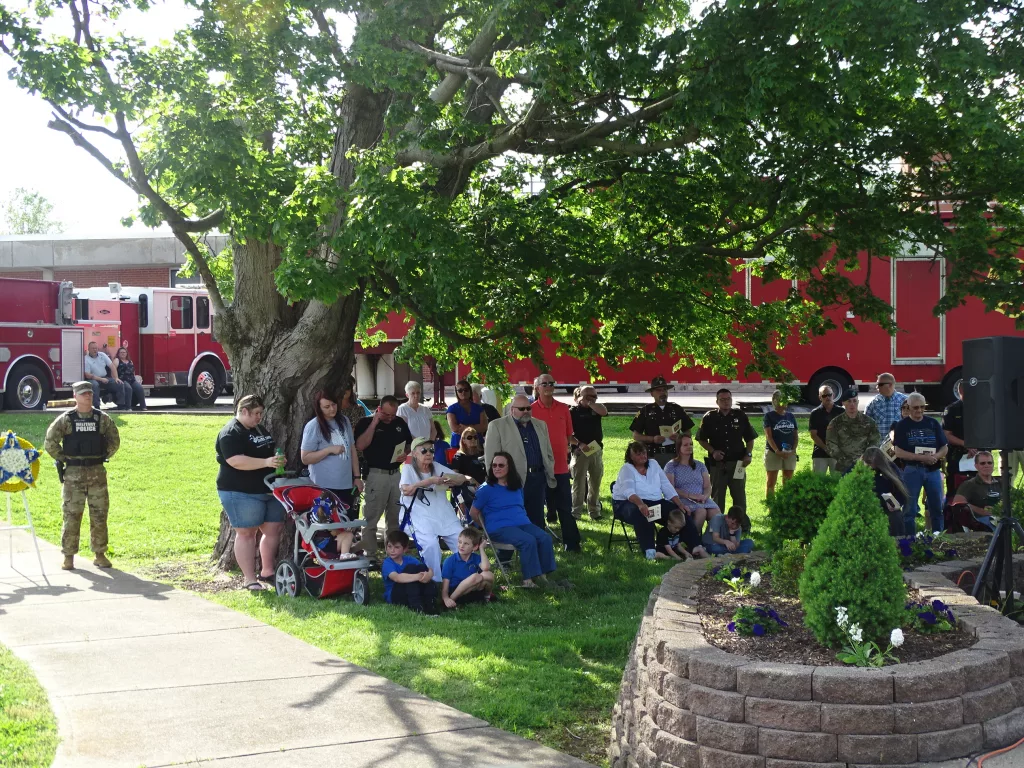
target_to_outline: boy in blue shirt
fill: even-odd
[[[433,581],[433,573],[430,568],[414,557],[407,555],[406,551],[410,544],[409,536],[400,530],[387,533],[385,549],[387,557],[382,564],[381,572],[384,585],[384,597],[386,602],[396,605],[405,605],[416,613],[435,613],[436,586]]]
[[[494,576],[483,548],[483,533],[475,528],[466,528],[459,534],[457,551],[447,558],[442,567],[442,601],[447,608],[454,609],[460,604],[479,601],[488,602],[492,599]]]
[[[710,553],[717,555],[732,554],[746,554],[752,552],[754,548],[753,540],[743,538],[743,527],[749,527],[749,519],[743,509],[734,505],[725,515],[717,515],[709,521],[708,528],[703,537],[704,548]]]

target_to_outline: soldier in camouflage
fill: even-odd
[[[48,428],[43,449],[57,462],[59,472],[63,471],[63,525],[61,535],[61,544],[64,557],[62,568],[68,571],[74,569],[74,557],[79,548],[81,522],[86,502],[89,507],[91,548],[95,556],[94,564],[102,568],[110,568],[111,564],[105,553],[108,547],[107,519],[109,500],[104,462],[115,454],[120,444],[117,427],[109,416],[93,406],[93,390],[90,382],[82,381],[72,385],[77,407],[60,415]]]
[[[849,472],[861,458],[868,447],[878,446],[881,438],[876,422],[865,414],[860,413],[858,391],[856,387],[850,387],[843,393],[842,404],[845,412],[830,422],[826,430],[826,444],[829,455],[836,460],[836,470],[842,474]]]

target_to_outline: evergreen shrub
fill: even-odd
[[[768,531],[765,543],[767,549],[773,552],[780,548],[784,541],[793,539],[808,545],[815,536],[829,506],[834,499],[839,480],[834,474],[815,473],[809,467],[794,474],[790,480],[775,491],[774,495],[767,500],[768,511],[767,520]]]
[[[798,540],[789,539],[784,541],[780,547],[773,552],[771,559],[762,569],[771,575],[773,592],[793,597],[797,597],[799,590],[799,580],[804,568],[807,552],[807,546]]]
[[[888,523],[873,489],[873,473],[865,466],[859,464],[841,482],[816,537],[812,541],[800,580],[799,595],[805,614],[805,623],[821,644],[830,647],[839,646],[846,637],[836,622],[836,608],[847,607],[850,623],[860,625],[867,640],[887,642],[892,630],[902,625],[906,598],[899,553],[893,539],[888,534]]]

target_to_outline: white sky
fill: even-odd
[[[0,201],[5,202],[14,189],[20,187],[37,190],[54,205],[53,217],[64,223],[66,235],[117,234],[127,232],[119,221],[134,210],[137,204],[137,196],[113,177],[92,158],[73,144],[67,135],[49,129],[50,108],[40,97],[28,95],[6,76],[13,64],[9,58],[0,53],[0,165]],[[187,21],[188,12],[178,1],[153,6],[148,13],[132,11],[122,15],[122,25],[153,44],[167,38]],[[66,32],[72,27],[66,17],[54,19],[56,27]],[[137,223],[135,229],[148,229]]]

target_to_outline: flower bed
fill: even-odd
[[[954,584],[959,573],[978,567],[978,562],[945,562],[905,572],[903,581],[924,601],[940,600],[949,605],[971,646],[921,661],[906,661],[879,669],[836,666],[833,658],[824,663],[782,663],[724,650],[708,641],[699,610],[700,590],[708,566],[700,561],[676,566],[652,594],[624,675],[619,701],[614,710],[610,755],[613,766],[675,766],[679,768],[838,768],[865,765],[922,765],[1009,745],[1024,737],[1024,632],[1015,622],[978,603]],[[775,605],[778,614],[791,625],[784,632],[750,639],[763,644],[799,626]],[[898,655],[910,657],[909,638]],[[750,595],[750,605],[765,602]]]

